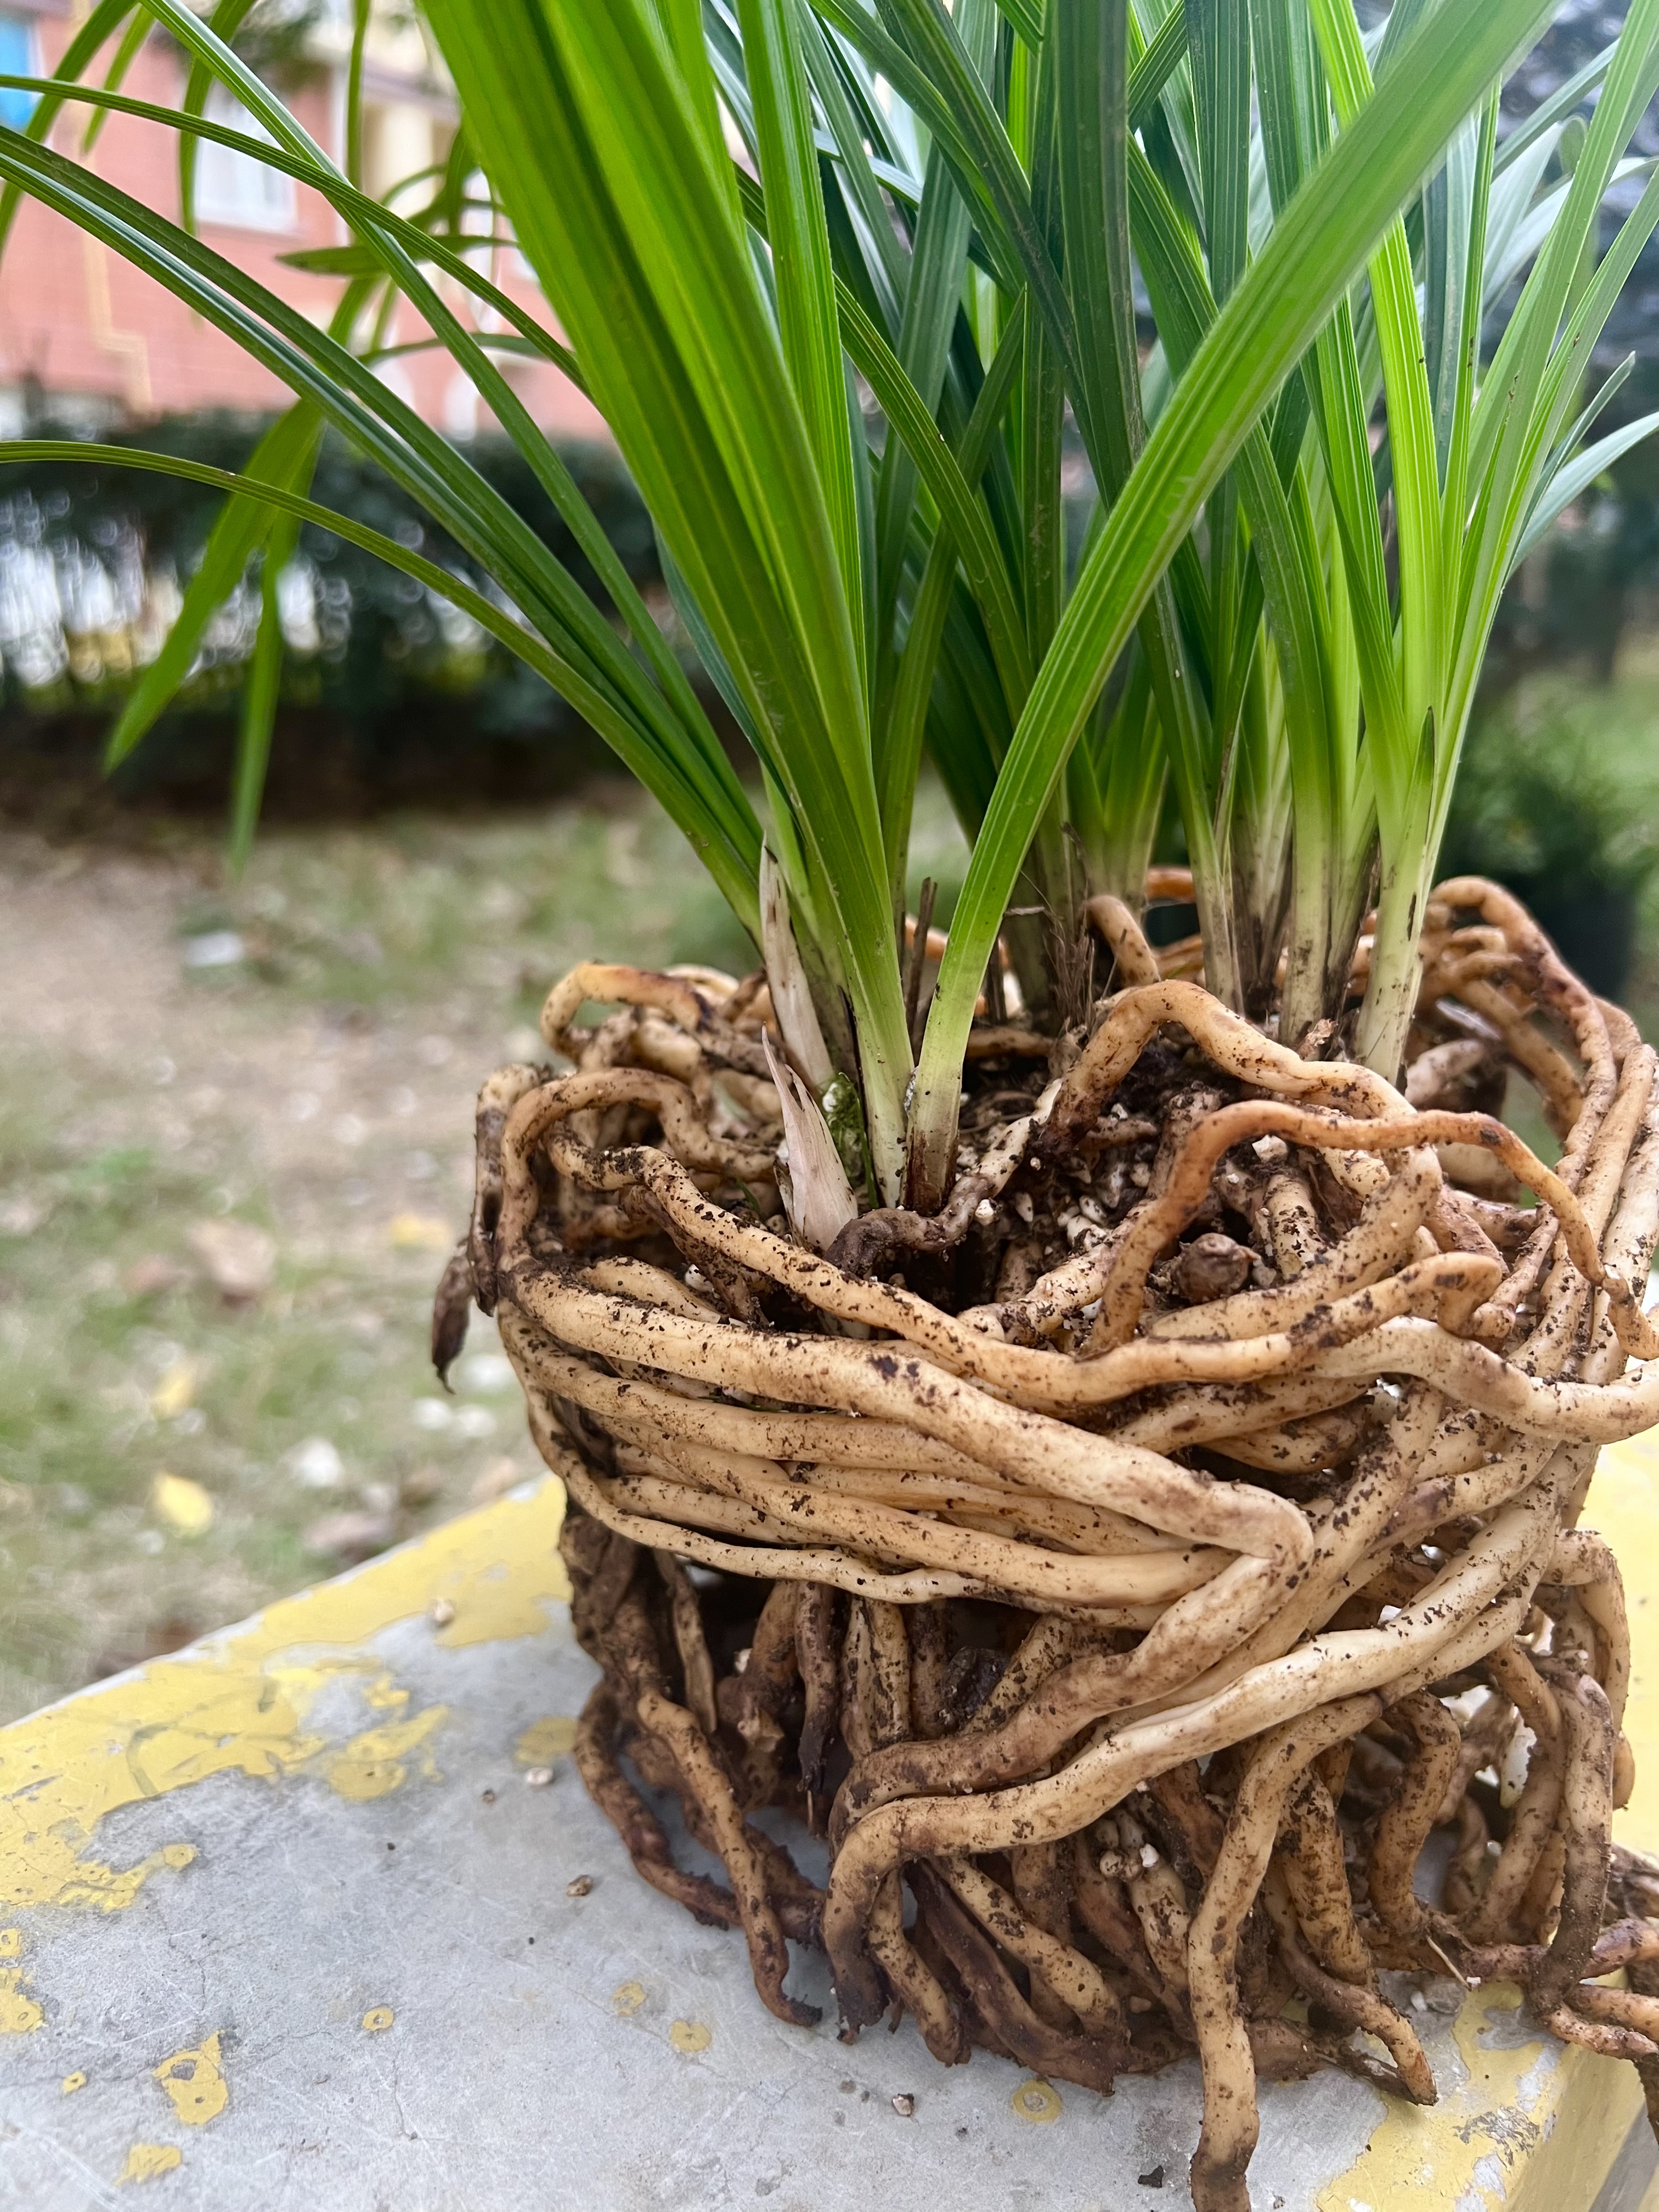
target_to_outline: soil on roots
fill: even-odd
[[[789,1941],[828,1951],[845,2033],[906,2009],[942,2063],[985,2046],[1047,2075],[1097,2088],[1197,2048],[1206,2110],[1191,2179],[1198,2212],[1245,2212],[1257,2081],[1340,2066],[1420,2102],[1435,2090],[1417,2034],[1379,1986],[1380,1967],[1513,1976],[1553,2032],[1659,2070],[1659,1997],[1592,1986],[1614,1964],[1659,1962],[1640,1867],[1610,1880],[1610,1815],[1632,1779],[1621,1721],[1630,1668],[1617,1564],[1577,1519],[1598,1444],[1659,1418],[1656,1338],[1637,1299],[1659,1224],[1655,1054],[1571,975],[1508,895],[1470,878],[1436,894],[1403,1092],[1341,1058],[1304,1058],[1236,1017],[1113,925],[1120,971],[1148,975],[1059,1039],[981,1024],[971,1049],[955,1183],[939,1215],[865,1212],[821,1255],[788,1235],[762,1033],[771,1019],[763,980],[585,967],[551,994],[543,1031],[575,1070],[501,1069],[480,1094],[475,1219],[439,1293],[434,1356],[453,1358],[471,1299],[496,1314],[544,1457],[565,1480],[575,1632],[603,1670],[576,1747],[583,1777],[645,1879],[706,1921],[741,1929],[761,1997],[784,2021],[807,2017],[787,1988]],[[770,1805],[829,1838],[832,1870],[823,1892],[749,1815]],[[1563,1151],[1548,1170],[1496,1116],[1513,1080],[1534,1087]],[[684,1870],[651,1801],[665,1792],[726,1882]],[[1449,1832],[1450,1858],[1435,1903],[1418,1898],[1417,1866],[1435,1831]],[[571,1026],[589,998],[623,1008],[594,1031]]]

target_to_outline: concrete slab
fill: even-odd
[[[132,2200],[182,2212],[677,2212],[765,2204],[768,2212],[866,2212],[876,2191],[894,2212],[949,2203],[952,2212],[1158,2212],[1189,2204],[1184,2178],[1199,2120],[1195,2066],[1124,2084],[1106,2101],[982,2056],[949,2073],[933,2065],[908,2023],[843,2047],[832,2028],[785,2029],[759,2006],[737,1936],[703,1929],[636,1881],[564,1753],[593,1671],[570,1637],[555,1543],[562,1500],[552,1483],[514,1496],[242,1626],[0,1731],[0,2206],[22,2212],[119,2212]],[[1431,2113],[1389,2109],[1378,2092],[1340,2075],[1266,2090],[1252,2197],[1257,2212],[1386,2212],[1412,2192],[1474,2212],[1656,2212],[1659,2187],[1632,2072],[1542,2040],[1520,2020],[1514,1990],[1429,1989],[1421,2022],[1443,2098]],[[1604,1519],[1654,1525],[1659,1453],[1619,1460]],[[1659,1634],[1638,1607],[1638,1680],[1654,1695]],[[831,2008],[821,1960],[801,1959],[793,1986]]]

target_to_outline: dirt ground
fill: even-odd
[[[217,843],[201,832],[153,832],[122,848],[0,833],[0,1720],[240,1615],[533,1471],[513,1381],[487,1324],[477,1323],[451,1399],[438,1389],[425,1356],[430,1291],[469,1206],[471,1098],[483,1072],[538,1048],[534,1016],[549,982],[583,956],[746,963],[746,943],[671,824],[629,787],[506,821],[409,820],[346,831],[267,836],[240,886],[225,885]],[[933,809],[919,861],[948,874],[958,847],[942,806]]]

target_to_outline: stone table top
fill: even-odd
[[[826,2008],[817,2030],[786,2028],[761,2007],[738,1936],[703,1928],[637,1880],[567,1754],[594,1669],[571,1638],[556,1541],[562,1495],[549,1480],[226,1631],[0,1730],[0,2207],[29,2212],[867,2212],[878,2190],[884,2211],[981,2212],[1179,2212],[1200,2115],[1196,2063],[1124,2082],[1105,2100],[978,2052],[965,2068],[936,2067],[909,2023],[839,2043],[823,1961],[800,1954],[790,1986]],[[1656,2160],[1632,2070],[1539,2038],[1509,1987],[1424,1986],[1419,2021],[1443,2098],[1427,2112],[1391,2106],[1368,2084],[1335,2073],[1263,2089],[1254,2212],[1393,2212],[1411,2190],[1463,2212],[1659,2212]],[[1659,1608],[1643,1610],[1659,1582],[1659,1446],[1648,1440],[1606,1455],[1587,1518],[1612,1534],[1632,1583],[1637,1671],[1629,1726],[1646,1774],[1625,1822],[1631,1836],[1659,1834]]]

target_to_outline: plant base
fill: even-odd
[[[1340,2065],[1418,2102],[1436,2094],[1415,2031],[1379,1989],[1379,1966],[1515,1978],[1554,2033],[1659,2069],[1659,1874],[1611,1850],[1610,1813],[1629,1791],[1628,1650],[1617,1564],[1578,1518],[1599,1444],[1659,1419],[1659,1364],[1632,1380],[1626,1363],[1659,1350],[1638,1302],[1659,1223],[1654,1052],[1570,973],[1509,895],[1468,878],[1435,894],[1404,1095],[1358,1066],[1301,1058],[1228,1012],[1196,982],[1164,975],[1102,1000],[1091,1033],[1051,1040],[1001,1028],[975,1036],[957,1185],[939,1217],[866,1214],[823,1256],[789,1240],[775,1191],[776,1102],[763,1073],[762,981],[584,967],[550,997],[543,1030],[577,1071],[501,1070],[481,1093],[475,1220],[439,1294],[434,1354],[453,1358],[471,1297],[496,1314],[541,1451],[571,1494],[564,1538],[578,1637],[603,1668],[576,1743],[582,1775],[646,1879],[707,1922],[742,1929],[762,1998],[787,2021],[810,2016],[786,1990],[789,1940],[827,1949],[847,2035],[901,2008],[947,2064],[983,2045],[1048,2075],[1097,2087],[1198,2050],[1206,2111],[1191,2176],[1198,2212],[1247,2212],[1257,2081]],[[1494,1117],[1511,1079],[1532,1083],[1562,1146],[1552,1171]],[[748,1814],[778,1805],[831,1842],[823,1892]],[[726,1884],[680,1869],[647,1792],[668,1791]],[[1415,1869],[1437,1828],[1452,1845],[1437,1903],[1418,1899]],[[625,1009],[592,1034],[568,1026],[590,997]]]

